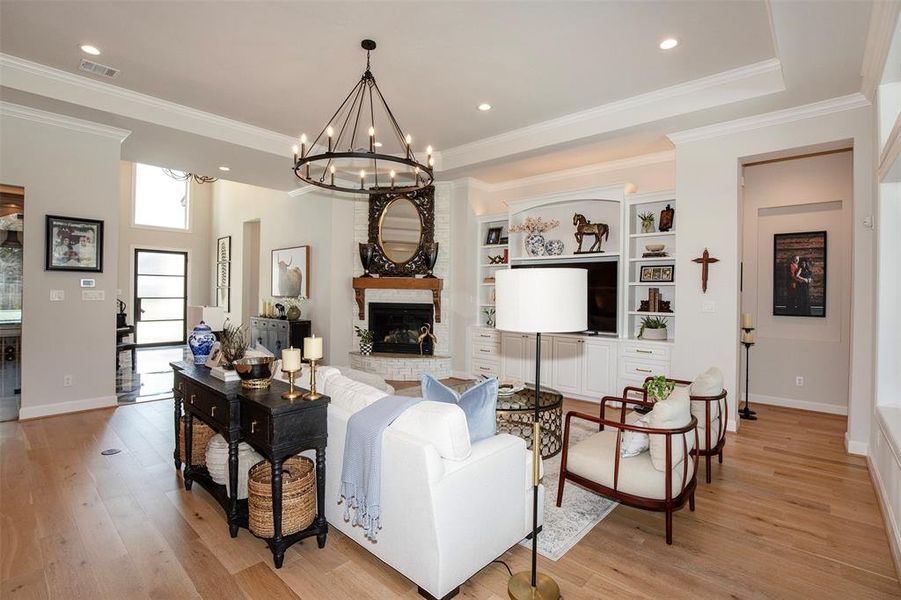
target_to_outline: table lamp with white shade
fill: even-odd
[[[560,596],[559,586],[552,578],[537,572],[538,504],[541,430],[539,409],[541,333],[581,332],[587,328],[587,270],[575,268],[519,268],[497,271],[496,276],[496,328],[505,331],[536,334],[535,395],[532,441],[533,463],[533,518],[531,570],[518,573],[512,576],[508,585],[509,597],[515,600],[526,599],[557,600]]]

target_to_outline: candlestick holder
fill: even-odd
[[[316,365],[318,361],[317,359],[309,359],[310,367],[310,391],[302,396],[304,400],[315,400],[321,398],[322,394],[317,393],[316,386]]]
[[[282,393],[281,396],[284,399],[293,400],[298,398],[302,395],[300,391],[296,390],[294,386],[295,377],[299,370],[284,370],[283,368],[282,372],[286,374],[288,378],[289,387],[288,391]]]
[[[738,412],[741,419],[752,420],[757,420],[756,411],[750,410],[749,389],[749,377],[750,367],[749,356],[750,347],[756,343],[752,341],[741,341],[746,350],[746,379],[745,386],[746,390],[745,397],[745,404],[744,408],[739,410]],[[742,327],[741,329],[747,334],[755,329],[752,327]]]

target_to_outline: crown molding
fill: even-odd
[[[0,78],[4,86],[101,111],[107,112],[243,146],[268,153],[289,156],[292,144],[296,143],[293,137],[275,132],[106,83],[6,54],[0,53]]]
[[[7,102],[0,100],[0,115],[44,124],[113,139],[120,143],[124,141],[131,133],[131,131],[59,114],[49,112]]]
[[[880,83],[890,49],[894,32],[898,23],[901,12],[901,3],[895,2],[873,2],[871,8],[870,19],[861,70],[862,81],[861,92],[866,98],[873,100],[876,89]]]
[[[856,93],[790,108],[733,120],[693,129],[667,134],[668,138],[676,145],[747,131],[793,122],[858,108],[870,106],[870,101],[861,93]]]
[[[443,169],[450,170],[578,139],[585,138],[637,125],[785,90],[781,62],[775,58],[635,96],[444,150],[442,154]]]
[[[609,161],[601,163],[541,174],[518,179],[495,183],[487,182],[471,177],[455,180],[465,182],[471,187],[480,191],[497,192],[568,180],[579,177],[662,163],[675,161],[675,152],[671,150],[659,152]]]

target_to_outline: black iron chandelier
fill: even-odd
[[[377,47],[374,41],[367,39],[360,43],[366,51],[366,69],[362,76],[317,136],[308,146],[305,134],[301,136],[299,147],[294,145],[294,174],[308,184],[335,191],[360,194],[379,193],[407,193],[419,190],[432,184],[434,162],[431,145],[426,150],[427,157],[424,163],[418,161],[411,147],[412,136],[404,134],[380,90],[370,69],[370,52]],[[397,141],[393,154],[387,146]],[[388,131],[385,138],[376,136],[384,130]]]
[[[218,178],[189,172],[186,172],[163,168],[163,171],[170,177],[179,181],[187,181],[193,179],[194,183],[201,184],[210,183],[218,181]]]

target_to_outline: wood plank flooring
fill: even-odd
[[[0,598],[82,598],[366,599],[417,598],[416,586],[333,529],[324,551],[311,541],[289,549],[282,569],[274,570],[266,546],[243,529],[236,540],[229,537],[221,509],[199,486],[186,493],[172,465],[171,403],[164,401],[16,423],[0,423]],[[758,406],[760,421],[744,423],[740,435],[728,434],[725,465],[713,465],[713,484],[698,483],[697,512],[680,511],[675,517],[673,547],[664,543],[663,516],[620,506],[557,563],[541,559],[539,568],[557,578],[566,600],[605,598],[901,598],[901,592],[865,460],[845,454],[842,442],[845,418],[772,407]],[[485,567],[462,587],[462,599],[501,600],[506,598],[507,571],[500,564]],[[529,552],[518,545],[502,557],[516,571],[528,569]],[[567,409],[595,410],[585,403],[568,402]],[[100,456],[101,449],[122,448],[120,455]]]

